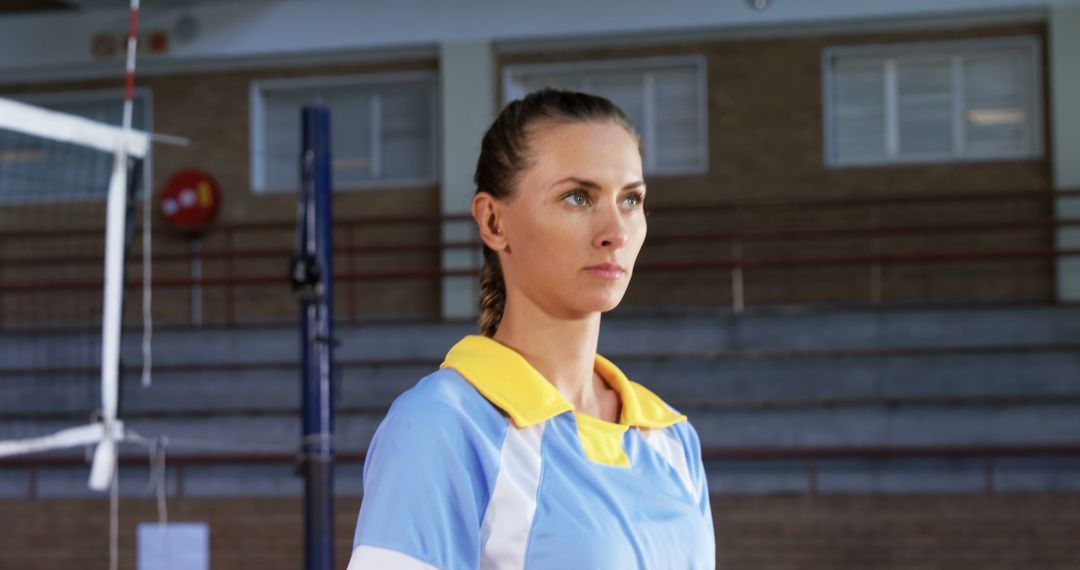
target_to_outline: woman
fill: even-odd
[[[697,435],[685,419],[647,389],[627,379],[614,364],[596,354],[601,313],[615,308],[623,296],[647,230],[639,142],[625,115],[608,100],[585,94],[547,89],[508,104],[485,134],[475,177],[477,191],[471,208],[485,246],[480,298],[482,336],[467,336],[450,350],[440,369],[397,398],[374,436],[364,468],[364,494],[349,569],[600,568],[713,568],[715,560],[711,512]]]

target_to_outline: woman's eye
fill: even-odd
[[[579,190],[571,192],[564,196],[563,201],[575,206],[584,206],[588,204],[588,197],[584,191]]]
[[[636,207],[642,203],[643,197],[639,194],[629,194],[624,196],[622,200],[622,204],[624,208],[631,209]]]

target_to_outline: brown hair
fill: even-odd
[[[510,103],[503,109],[484,135],[474,179],[478,192],[487,192],[499,200],[512,196],[521,174],[529,165],[529,136],[541,122],[549,121],[559,123],[598,122],[615,122],[638,138],[625,113],[609,100],[602,97],[573,91],[545,88]],[[490,337],[494,335],[502,319],[506,296],[505,284],[498,255],[485,245],[483,249],[484,262],[480,277],[480,328],[483,335]]]

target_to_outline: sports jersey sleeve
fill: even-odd
[[[364,466],[364,495],[357,524],[349,570],[475,569],[479,565],[481,520],[490,496],[483,435],[464,411],[428,393],[413,389],[397,399],[373,437]]]

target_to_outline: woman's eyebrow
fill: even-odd
[[[551,186],[553,188],[567,182],[573,182],[581,186],[591,189],[600,189],[601,185],[593,181],[571,176],[558,181]],[[644,181],[639,180],[630,183],[624,186],[623,190],[641,187],[645,186]]]
[[[567,182],[573,182],[578,185],[593,189],[599,189],[600,185],[593,181],[571,176],[558,181],[552,185],[552,189]]]

